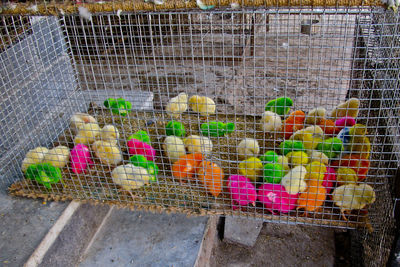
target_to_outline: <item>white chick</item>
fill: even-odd
[[[330,164],[329,163],[329,159],[323,152],[315,150],[308,150],[307,153],[310,159],[310,162],[314,162],[315,161],[320,162],[326,165]]]
[[[171,162],[175,162],[176,161],[182,156],[186,154],[185,147],[183,141],[179,137],[173,136],[168,136],[165,140],[163,146],[163,148],[167,156]]]
[[[179,95],[171,99],[170,100],[166,107],[166,110],[169,115],[175,118],[178,118],[180,114],[186,111],[188,107],[188,95],[185,93],[180,93]]]
[[[70,154],[68,147],[64,146],[58,146],[54,148],[48,151],[48,152],[44,157],[42,162],[45,163],[49,163],[53,166],[55,167],[62,168],[66,166],[69,160]]]
[[[246,159],[252,157],[257,157],[257,156],[259,153],[260,149],[257,140],[250,138],[244,138],[239,144],[237,148],[237,150],[239,157]]]
[[[193,135],[191,135],[184,139],[184,144],[189,153],[194,153],[198,152],[204,154],[208,154],[212,151],[213,147],[212,141],[208,138],[203,136]]]
[[[262,128],[264,132],[275,132],[280,130],[282,126],[282,121],[281,117],[277,114],[273,112],[269,111],[265,111],[262,116],[261,121]]]
[[[96,157],[98,157],[103,164],[112,165],[116,165],[122,161],[122,154],[119,148],[119,147],[114,144],[108,142],[102,141],[96,141],[92,146],[92,148],[95,153]]]
[[[129,192],[134,200],[134,197],[131,190],[137,189],[145,185],[150,183],[148,182],[153,178],[148,173],[146,169],[142,167],[136,166],[132,164],[127,164],[125,165],[121,165],[117,167],[112,171],[111,176],[114,183],[120,186],[125,190]]]
[[[303,166],[299,165],[290,170],[286,175],[282,178],[281,183],[289,194],[296,194],[305,190],[306,190],[307,186],[305,179],[304,181],[307,172],[306,168]]]
[[[197,112],[204,116],[215,114],[216,107],[215,102],[210,98],[205,96],[201,96],[195,95],[189,98],[189,104],[191,108],[194,112]]]
[[[108,142],[113,144],[117,144],[118,140],[120,136],[118,129],[113,125],[106,125],[101,129],[100,136],[100,140]]]
[[[79,130],[77,135],[75,136],[74,141],[75,144],[90,144],[94,142],[99,135],[101,131],[100,126],[96,123],[87,123],[82,126]]]
[[[290,169],[289,165],[289,161],[287,157],[282,155],[280,155],[280,157],[279,155],[276,163],[282,166],[285,171],[288,171]]]
[[[77,133],[81,127],[85,124],[90,123],[97,123],[97,121],[95,118],[88,114],[84,113],[75,113],[71,118],[70,122],[70,126],[71,130],[75,133]]]
[[[311,124],[313,125],[317,124],[320,120],[321,119],[326,117],[326,113],[327,113],[326,109],[322,107],[318,107],[318,108],[313,109],[309,111],[306,117],[306,122],[307,124]]]
[[[26,171],[30,165],[41,163],[45,155],[46,154],[47,154],[49,150],[47,148],[43,147],[36,147],[35,149],[29,150],[24,159],[22,163],[22,164],[21,168],[23,172],[27,172]]]

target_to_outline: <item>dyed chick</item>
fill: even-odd
[[[200,153],[194,153],[192,154],[184,155],[179,158],[179,160],[174,163],[172,167],[172,171],[173,177],[179,179],[180,181],[188,179],[191,179],[198,171],[198,169],[200,165],[204,158],[202,154]]]
[[[265,111],[263,114],[260,122],[263,130],[265,132],[277,132],[281,129],[282,125],[282,121],[281,117],[277,114],[273,112],[269,111]]]
[[[72,172],[76,174],[80,174],[81,173],[87,169],[89,164],[90,165],[94,163],[91,159],[90,151],[88,147],[86,145],[80,144],[76,144],[72,150],[71,149],[70,157]]]
[[[94,142],[99,135],[100,135],[101,129],[97,123],[87,123],[82,126],[79,130],[77,134],[74,139],[74,144],[83,144],[88,145]]]
[[[24,159],[22,163],[21,169],[23,172],[27,172],[26,171],[30,165],[38,164],[41,163],[44,157],[48,152],[49,151],[47,148],[43,147],[36,147],[35,149],[29,150]]]
[[[376,197],[375,193],[373,189],[370,185],[363,183],[358,185],[354,184],[349,184],[343,185],[338,187],[333,191],[332,198],[336,206],[340,207],[341,212],[342,214],[342,218],[347,221],[345,214],[353,210],[358,210],[362,209],[367,205],[371,204],[375,202]]]
[[[259,145],[257,141],[257,140],[250,138],[246,138],[242,140],[237,147],[237,151],[240,158],[244,159],[252,157],[257,157],[260,151]]]
[[[206,116],[210,115],[215,114],[216,107],[215,102],[210,98],[205,96],[201,96],[195,95],[189,98],[189,104],[191,109],[195,112],[199,112],[202,116]]]
[[[100,134],[100,139],[101,141],[105,141],[113,144],[117,144],[118,140],[120,136],[118,129],[113,125],[106,125],[101,129]]]
[[[314,211],[318,210],[322,206],[326,199],[326,195],[327,191],[324,186],[320,185],[318,181],[311,181],[308,185],[307,189],[299,195],[298,202],[297,201],[298,206],[297,209],[303,209],[307,212],[308,211]]]
[[[156,150],[150,145],[149,144],[133,138],[134,139],[130,139],[127,143],[128,150],[130,155],[142,155],[147,158],[146,159],[150,161],[154,161],[155,160]]]
[[[112,171],[111,176],[114,183],[120,186],[125,190],[131,195],[132,199],[136,199],[133,195],[132,190],[138,189],[146,184],[149,184],[149,181],[153,178],[148,174],[146,169],[142,167],[136,166],[132,164],[127,164],[125,165],[121,165],[117,167]]]
[[[136,132],[127,138],[129,139],[127,140],[135,139],[146,143],[150,145],[151,145],[151,141],[149,136],[147,132],[142,130]]]
[[[247,177],[248,178],[253,181],[257,181],[257,179],[262,173],[262,168],[263,166],[261,160],[255,157],[251,157],[239,163],[238,169],[239,169],[240,174]]]
[[[313,125],[297,131],[290,137],[290,140],[295,140],[303,142],[304,148],[307,149],[315,149],[319,143],[323,142],[323,137],[324,133],[321,127]]]
[[[46,188],[51,189],[51,185],[54,184],[58,183],[60,180],[63,184],[62,178],[61,171],[59,168],[55,167],[48,163],[40,163],[38,164],[30,165],[26,171],[26,177],[31,180],[35,180],[36,182],[45,186]]]
[[[115,145],[104,141],[96,141],[92,146],[92,148],[97,158],[101,159],[100,160],[103,164],[112,165],[116,165],[122,161],[122,154],[118,146]]]
[[[204,136],[192,135],[191,135],[186,138],[183,140],[185,146],[189,153],[197,153],[208,154],[212,152],[213,146],[212,141],[208,138]]]
[[[55,167],[62,168],[66,166],[69,160],[70,154],[68,147],[64,146],[58,146],[54,148],[48,151],[48,152],[44,157],[42,162],[45,163],[49,163],[53,166]]]
[[[270,111],[275,113],[281,116],[286,115],[288,112],[289,114],[290,109],[293,105],[293,101],[291,98],[285,97],[282,97],[275,99],[268,102],[265,107],[265,111]]]
[[[171,116],[175,118],[178,118],[180,115],[181,114],[187,110],[188,106],[188,95],[185,93],[180,93],[179,95],[171,99],[170,100],[166,107],[166,112]]]
[[[226,123],[214,121],[209,122],[201,124],[201,128],[200,126],[201,131],[204,136],[208,136],[217,137],[224,136],[234,131],[235,127],[235,123]]]
[[[163,146],[163,148],[167,156],[171,162],[175,162],[182,156],[186,154],[185,146],[183,141],[179,137],[173,136],[167,136],[165,140]]]
[[[277,184],[265,183],[259,187],[257,192],[258,196],[258,200],[263,204],[265,208],[272,212],[274,214],[277,212],[283,213],[287,213],[295,208],[297,200],[298,194],[291,194],[286,191],[284,186]]]
[[[173,135],[178,137],[182,137],[186,135],[186,133],[184,125],[180,122],[172,120],[170,121],[169,121],[165,127],[166,134],[167,136],[171,136]]]
[[[215,197],[218,197],[222,190],[224,174],[223,170],[216,164],[209,161],[202,161],[198,169],[198,178],[200,181],[205,187],[209,193]]]
[[[112,111],[113,114],[122,116],[124,117],[128,115],[132,108],[132,103],[122,98],[115,99],[113,98],[109,98],[105,101],[104,102],[104,106]]]
[[[303,129],[304,125],[305,118],[305,114],[304,112],[300,110],[295,110],[297,111],[292,112],[289,116],[284,122],[282,127],[283,133],[285,139],[289,139],[296,131]]]
[[[130,157],[129,160],[132,164],[136,166],[145,168],[151,177],[150,181],[153,182],[157,181],[157,176],[159,169],[157,165],[152,161],[148,160],[142,155],[134,155]]]
[[[364,125],[360,124],[356,124],[352,127],[351,127],[349,132],[350,136],[350,141],[349,148],[352,153],[352,154],[356,154],[360,156],[361,158],[368,159],[370,154],[371,148],[371,144],[369,139],[366,135],[367,131],[367,127]]]
[[[74,133],[78,133],[79,129],[85,124],[90,123],[96,123],[97,125],[97,121],[95,118],[88,114],[84,113],[76,113],[71,117],[70,122],[70,127]]]
[[[233,209],[240,208],[237,206],[246,206],[250,203],[254,207],[257,198],[257,194],[256,189],[249,179],[247,177],[239,175],[232,175],[228,178],[227,185],[228,189],[231,194],[232,200],[232,205]]]

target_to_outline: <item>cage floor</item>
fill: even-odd
[[[248,207],[232,211],[230,195],[227,190],[225,181],[223,192],[216,198],[209,194],[199,181],[183,182],[174,179],[171,174],[171,165],[162,148],[162,143],[165,137],[164,125],[170,120],[163,113],[145,112],[132,112],[129,118],[112,117],[108,111],[95,107],[88,112],[96,118],[102,128],[106,124],[114,124],[120,132],[120,145],[123,155],[123,164],[129,163],[129,155],[124,141],[133,133],[139,130],[145,130],[149,132],[153,146],[157,152],[155,161],[160,169],[156,182],[133,191],[134,200],[128,193],[119,188],[112,182],[111,173],[114,166],[103,165],[93,154],[94,165],[86,172],[79,175],[73,174],[68,165],[62,169],[64,185],[60,183],[52,186],[50,190],[30,180],[21,180],[14,183],[9,189],[12,195],[53,200],[80,199],[134,208],[183,212],[189,214],[197,214],[201,215],[212,214],[236,215],[261,218],[267,221],[278,221],[290,223],[321,225],[347,228],[370,227],[367,210],[355,211],[347,216],[347,221],[341,217],[340,209],[334,205],[329,195],[321,209],[314,212],[292,211],[288,214],[273,215],[259,203],[254,207]],[[261,153],[276,148],[282,140],[262,132],[258,123],[260,118],[253,116],[217,115],[207,118],[201,117],[197,114],[182,114],[179,120],[184,124],[187,135],[200,135],[199,128],[201,123],[213,120],[236,123],[236,130],[226,137],[212,138],[213,144],[213,152],[209,159],[221,166],[225,174],[225,180],[232,174],[237,174],[239,161],[236,150],[238,143],[245,137],[255,138],[259,141]],[[60,135],[54,146],[63,145],[73,148],[73,135],[68,128],[64,133]]]

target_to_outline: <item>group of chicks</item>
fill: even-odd
[[[261,119],[261,127],[263,131],[283,140],[279,145],[280,156],[274,151],[267,151],[262,156],[258,157],[260,150],[257,140],[249,138],[243,140],[238,144],[237,152],[244,160],[240,162],[238,167],[240,175],[231,176],[228,180],[228,188],[231,193],[234,207],[254,204],[257,198],[271,212],[287,213],[295,208],[303,209],[307,212],[318,211],[330,195],[336,206],[340,207],[343,218],[346,219],[344,213],[349,211],[362,209],[375,201],[375,192],[371,186],[362,182],[366,177],[370,164],[369,159],[371,147],[367,132],[367,126],[356,123],[360,101],[354,98],[340,104],[333,110],[328,119],[326,109],[320,107],[312,110],[306,114],[299,109],[288,114],[294,102],[285,96],[271,101],[266,104],[265,111]],[[255,185],[262,183],[257,190]]]

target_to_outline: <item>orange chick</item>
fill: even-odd
[[[324,186],[320,185],[318,181],[316,180],[310,180],[308,184],[307,190],[303,192],[299,195],[298,201],[298,205],[297,209],[303,209],[306,211],[311,211],[309,212],[315,211],[321,207],[326,199],[326,189]]]
[[[174,163],[172,167],[172,171],[173,177],[180,179],[180,180],[185,179],[191,179],[193,176],[197,171],[199,166],[203,159],[203,155],[200,153],[192,153],[194,154],[189,154],[182,156]]]
[[[305,118],[305,114],[304,112],[300,110],[295,110],[297,111],[292,112],[289,116],[284,122],[283,129],[284,138],[287,139],[295,132],[299,130],[303,129],[304,125]]]
[[[199,180],[203,183],[209,193],[211,193],[214,197],[218,197],[222,190],[223,181],[224,175],[223,170],[216,164],[209,161],[202,161],[199,167],[198,176]]]
[[[335,135],[339,133],[340,131],[340,129],[336,127],[334,121],[328,119],[322,118],[321,117],[318,121],[318,126],[320,126],[322,130],[323,130],[326,135]]]

